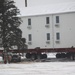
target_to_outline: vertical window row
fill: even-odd
[[[59,43],[60,39],[60,33],[58,31],[56,34],[56,43]],[[56,16],[56,22],[55,26],[59,27],[59,16]]]

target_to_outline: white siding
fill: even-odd
[[[22,26],[21,24],[21,28],[23,31],[23,37],[27,38],[26,39],[27,44],[28,44],[28,48],[33,48],[37,47],[44,48],[54,48],[52,47],[57,48],[62,48],[75,46],[75,34],[74,36],[75,32],[75,13],[67,13],[65,14],[60,14],[50,15],[36,16],[32,17],[34,16],[26,17],[22,17],[23,21]],[[59,16],[60,21],[59,26],[55,26],[56,22],[55,24],[55,17],[58,16]],[[59,43],[56,43],[56,33],[59,32],[60,34],[60,39]],[[28,34],[32,34],[32,44],[29,44],[28,43]],[[50,17],[50,22],[49,27],[44,26],[46,25],[46,17]],[[50,43],[46,43],[47,39],[46,38],[46,34],[49,33],[50,33]],[[28,18],[31,18],[31,28],[27,28],[28,24]]]
[[[60,20],[59,27],[54,27],[54,34],[55,36],[56,32],[60,32],[60,43],[59,44],[55,43],[54,46],[55,47],[62,47],[60,48],[66,47],[70,47],[75,46],[75,20],[74,22],[75,17],[75,13],[68,13],[64,14],[59,14],[60,18]],[[55,14],[54,16],[56,16]],[[55,19],[54,18],[54,20],[55,20]],[[54,23],[55,23],[55,22],[54,21]],[[55,40],[55,39],[54,38],[54,40]]]

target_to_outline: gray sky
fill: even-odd
[[[28,7],[40,5],[44,5],[47,4],[45,5],[49,4],[58,3],[71,2],[75,2],[75,0],[27,0],[28,4]],[[23,7],[25,6],[25,0],[13,0],[15,1],[17,6],[22,8]]]

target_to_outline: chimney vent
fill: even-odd
[[[25,0],[25,7],[27,7],[27,0]]]

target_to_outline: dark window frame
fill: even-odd
[[[56,16],[56,23],[59,23],[59,16]]]
[[[28,21],[28,25],[31,25],[31,19],[29,17]]]
[[[32,35],[30,33],[28,36],[28,40],[31,41],[32,41]]]
[[[58,31],[56,34],[56,39],[59,40],[60,40],[60,33]]]
[[[50,33],[47,33],[47,40],[50,40]]]
[[[48,17],[46,17],[46,24],[49,24],[50,22],[50,18]]]

